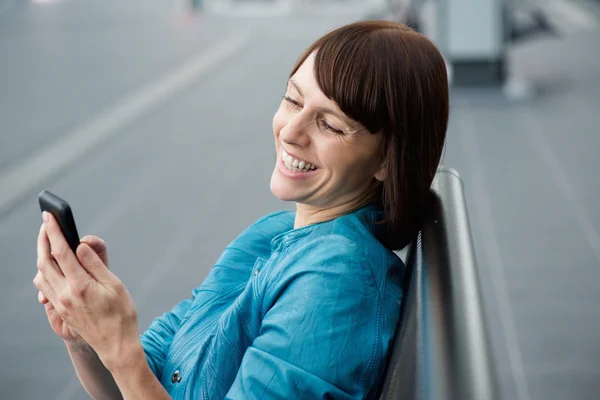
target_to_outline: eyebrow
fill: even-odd
[[[355,122],[343,114],[341,114],[329,108],[325,107],[319,107],[319,110],[323,112],[334,116],[340,119],[347,125],[352,129],[358,129],[359,125],[357,122]],[[303,93],[298,84],[291,78],[287,81],[299,92],[300,96],[304,97]]]

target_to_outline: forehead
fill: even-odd
[[[296,77],[303,77],[310,78],[314,79],[314,66],[316,53],[311,53],[300,66],[296,72],[293,76]]]
[[[304,99],[317,103],[320,106],[334,111],[345,119],[350,121],[352,120],[343,113],[335,101],[327,97],[320,88],[314,74],[315,53],[312,53],[301,65],[290,79],[292,81],[296,84]],[[294,85],[288,82],[289,88],[294,88]]]
[[[332,100],[328,99],[323,93],[319,87],[314,74],[314,67],[315,53],[313,53],[305,60],[291,78],[298,86],[303,95],[307,97],[317,97],[321,100],[324,100],[332,104],[336,104]]]

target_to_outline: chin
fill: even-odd
[[[284,181],[281,177],[277,176],[277,172],[275,170],[270,182],[270,189],[273,195],[282,201],[296,201],[298,197],[297,194],[293,193],[293,188],[291,188],[289,183]]]
[[[272,180],[270,188],[272,193],[272,194],[280,200],[283,201],[293,201],[295,200],[295,196],[291,193],[289,189],[284,187],[284,185],[281,185],[281,182],[275,184]]]

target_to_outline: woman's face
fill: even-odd
[[[373,179],[383,180],[384,172],[378,150],[381,134],[373,135],[360,125],[343,114],[334,101],[329,99],[321,92],[313,73],[314,53],[301,66],[289,81],[285,96],[273,119],[273,125],[277,155],[277,161],[271,180],[271,191],[278,198],[285,201],[293,201],[321,209],[354,207],[370,187]]]

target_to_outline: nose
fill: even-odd
[[[287,144],[302,146],[304,147],[309,145],[310,141],[310,128],[312,124],[311,120],[308,118],[301,112],[294,115],[280,131],[280,139]]]

